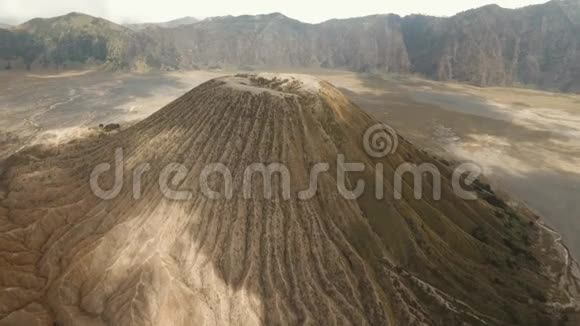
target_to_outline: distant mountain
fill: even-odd
[[[266,15],[210,18],[191,24],[191,17],[152,26],[132,29],[101,19],[79,14],[75,14],[49,19],[35,19],[8,33],[0,33],[0,58],[15,66],[62,66],[67,62],[100,62],[113,69],[191,69],[226,66],[241,67],[318,67],[347,69],[359,72],[377,72],[418,73],[430,78],[466,82],[481,86],[527,84],[542,88],[576,92],[580,92],[580,0],[554,0],[548,3],[513,10],[491,5],[464,12],[448,18],[415,15],[404,17],[393,15],[377,15],[350,19],[332,20],[318,24],[303,23],[278,13]]]
[[[163,28],[172,28],[196,23],[200,21],[200,20],[194,17],[187,16],[181,18],[165,22],[155,23],[147,23],[127,24],[123,25],[135,31],[143,30],[149,28],[154,28],[158,27]]]
[[[334,20],[315,25],[306,24],[277,13],[265,15],[232,17],[230,16],[207,19],[196,24],[152,31],[149,35],[155,39],[174,44],[180,59],[179,66],[186,68],[226,65],[247,66],[321,67],[332,68],[340,67],[358,71],[394,71],[401,72],[408,71],[409,65],[400,26],[401,17],[393,15],[381,15],[343,20]]]
[[[492,5],[461,13],[451,18],[420,16],[401,17],[394,15],[380,15],[329,21],[316,25],[302,23],[279,14],[214,18],[192,25],[158,31],[150,36],[174,44],[180,60],[179,66],[185,68],[226,65],[243,66],[276,66],[342,68],[360,72],[412,72],[440,80],[457,80],[482,86],[528,84],[542,88],[566,91],[580,91],[580,1],[556,1],[515,10]]]
[[[127,28],[103,19],[79,13],[71,13],[67,15],[48,19],[37,18],[15,27],[11,30],[0,34],[0,58],[4,60],[7,68],[12,66],[17,67],[23,66],[29,69],[37,67],[49,67],[64,68],[77,64],[104,64],[111,69],[139,69],[149,66],[147,56],[156,57],[162,55],[155,52],[158,44],[144,33],[136,33]],[[161,64],[157,68],[164,68]]]
[[[455,79],[483,86],[496,85],[511,85],[515,83],[532,84],[542,88],[558,89],[566,91],[580,91],[580,2],[576,1],[552,1],[543,5],[532,6],[517,10],[504,9],[494,5],[468,11],[447,19],[419,16],[406,17],[403,24],[403,32],[413,71],[421,73],[427,76],[443,80]]]
[[[0,28],[3,29],[10,29],[12,26],[8,24],[0,23]]]

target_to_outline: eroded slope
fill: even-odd
[[[576,309],[576,270],[557,236],[544,228],[531,213],[509,207],[479,182],[474,187],[485,199],[467,202],[456,197],[450,187],[451,168],[402,139],[396,153],[381,159],[370,158],[361,146],[364,132],[376,122],[330,85],[307,76],[240,75],[216,79],[202,84],[133,127],[109,137],[85,139],[57,148],[32,148],[4,162],[0,193],[0,325],[14,325],[270,325],[274,324],[351,325],[542,325],[567,319],[563,313]],[[404,162],[434,164],[443,172],[443,199],[413,199],[412,179],[405,178],[402,201],[393,199],[394,170]],[[375,170],[380,162],[384,167],[383,191],[386,199],[379,200],[369,191],[357,199],[346,199],[337,191],[336,162],[341,153],[348,162],[363,162],[366,172],[348,174],[348,187],[353,188],[357,180],[364,180],[370,190],[375,188]],[[272,198],[265,199],[261,182],[252,183],[252,199],[242,195],[244,169],[255,163],[282,163],[290,169],[291,197],[285,199],[282,176],[273,176]],[[116,149],[123,150],[123,190],[111,200],[98,199],[90,189],[89,177],[96,164],[107,162],[114,165]],[[232,172],[232,198],[210,199],[202,194],[198,179],[205,165],[220,162]],[[171,163],[184,163],[188,170],[174,190],[189,190],[192,195],[188,200],[170,200],[160,191],[158,179],[164,167]],[[308,188],[310,168],[318,162],[330,162],[330,171],[320,175],[316,196],[302,201],[296,192]],[[140,199],[134,199],[132,172],[145,161],[151,168],[143,174]],[[225,193],[224,184],[219,178],[209,178],[212,189]],[[112,171],[101,180],[103,188],[114,183]],[[425,183],[425,193],[431,193],[433,184]]]

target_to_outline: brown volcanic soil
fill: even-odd
[[[547,325],[565,318],[563,314],[576,308],[577,286],[576,267],[554,234],[542,226],[530,212],[510,208],[481,185],[474,188],[488,200],[462,201],[450,189],[451,168],[402,139],[396,153],[380,160],[369,157],[361,146],[364,132],[376,122],[328,83],[306,77],[240,76],[215,79],[200,85],[143,121],[115,135],[78,140],[56,148],[35,147],[18,153],[4,163],[0,184],[0,325],[261,325],[284,324],[335,325]],[[412,198],[412,179],[406,175],[402,200],[393,200],[393,171],[404,162],[436,164],[444,176],[442,200]],[[253,199],[242,197],[242,172],[253,162],[284,163],[290,170],[292,198],[283,198],[280,177],[273,177],[273,197],[263,200],[261,180],[253,184]],[[98,163],[113,162],[116,148],[124,149],[124,190],[112,200],[100,200],[91,191],[88,177]],[[233,199],[207,199],[199,190],[199,174],[205,165],[221,161],[233,172]],[[359,199],[345,200],[336,188],[336,156],[344,153],[347,162],[364,162],[366,172],[347,175],[351,188],[359,178],[365,181],[368,189]],[[161,171],[168,163],[185,163],[189,172],[176,189],[189,189],[193,195],[189,201],[172,201],[162,196],[157,183]],[[332,168],[318,179],[318,192],[312,199],[299,200],[295,192],[308,188],[310,167],[316,162],[329,162]],[[137,165],[148,161],[152,168],[143,175],[141,199],[133,199],[131,175]],[[384,164],[384,200],[374,198],[376,164]],[[214,189],[224,189],[219,179],[212,179]],[[100,183],[112,184],[112,172]],[[432,193],[432,183],[426,183],[425,194]]]

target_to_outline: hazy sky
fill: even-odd
[[[73,11],[81,12],[109,19],[118,22],[125,22],[164,21],[186,16],[203,17],[280,12],[288,16],[302,21],[314,23],[333,18],[343,18],[382,13],[395,13],[401,15],[416,13],[444,16],[452,15],[458,12],[492,3],[496,3],[503,7],[512,8],[546,2],[547,0],[405,0],[290,0],[285,1],[265,0],[208,0],[204,1],[186,0],[164,0],[160,1],[152,0],[0,0],[0,16],[3,20],[22,21],[35,17],[48,17],[60,15]]]

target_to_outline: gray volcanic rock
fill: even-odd
[[[308,76],[240,75],[215,79],[202,84],[139,123],[112,135],[79,140],[57,148],[32,148],[18,153],[3,164],[0,180],[0,325],[490,325],[551,325],[568,320],[568,314],[577,308],[577,268],[555,233],[547,230],[526,210],[512,208],[479,182],[472,187],[485,198],[473,201],[460,200],[451,190],[451,168],[421,151],[402,138],[395,153],[384,158],[373,158],[364,151],[363,136],[376,122],[331,85]],[[435,164],[443,174],[441,201],[428,196],[414,200],[411,177],[404,180],[401,200],[394,200],[395,168],[409,161]],[[115,151],[123,150],[122,168],[125,172],[119,193],[106,200],[96,196],[89,184],[89,177],[98,163],[116,164]],[[337,187],[337,158],[343,154],[346,162],[362,162],[366,171],[346,174],[349,190],[361,179],[368,189],[382,188],[386,197],[379,199],[369,190],[358,198],[345,199]],[[254,163],[283,163],[289,170],[287,183],[283,174],[273,176],[271,197],[265,197],[265,185],[259,177],[250,183],[251,196],[245,196],[244,172]],[[223,195],[212,199],[203,194],[199,179],[205,166],[221,162],[232,174],[230,196],[219,174],[209,178],[209,187]],[[158,183],[163,170],[171,163],[183,163],[186,170],[169,189],[190,192],[183,200],[169,199]],[[320,175],[313,197],[297,197],[297,192],[308,188],[313,164],[329,162],[329,171]],[[133,177],[141,163],[149,163],[149,169],[143,172],[137,197]],[[100,178],[100,185],[109,190],[116,175],[111,171]],[[434,182],[423,183],[424,192],[432,193]],[[375,178],[380,163],[385,177]],[[285,184],[292,185],[287,195]]]

